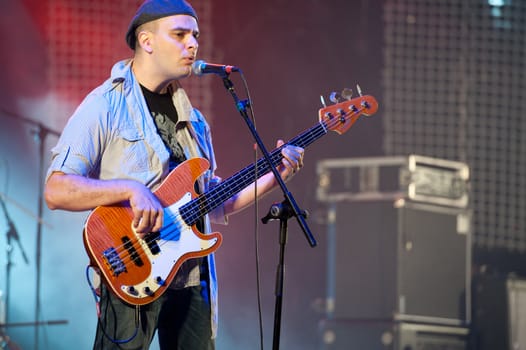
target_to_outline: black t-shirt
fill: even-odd
[[[151,114],[157,128],[157,130],[169,152],[170,156],[169,169],[173,170],[177,165],[186,160],[183,149],[177,140],[176,136],[176,132],[178,117],[177,111],[173,103],[172,97],[170,93],[160,94],[152,92],[141,85],[142,91]]]

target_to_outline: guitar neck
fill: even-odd
[[[203,216],[219,206],[233,196],[249,185],[257,179],[271,171],[269,164],[263,156],[255,164],[251,164],[225,180],[215,187],[179,208],[180,213],[185,222],[189,225],[193,225]],[[324,135],[328,132],[326,123],[321,120],[318,124],[309,129],[292,139],[284,145],[274,150],[270,153],[270,157],[273,167],[278,166],[281,162],[283,157],[281,153],[282,148],[288,145],[292,145],[305,148]]]

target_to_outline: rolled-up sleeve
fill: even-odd
[[[56,146],[51,149],[51,162],[46,175],[46,181],[53,172],[62,172],[68,174],[73,174],[87,176],[94,173],[100,159],[101,137],[101,128],[105,125],[101,107],[104,103],[104,99],[91,95],[86,98],[68,121],[62,133]]]

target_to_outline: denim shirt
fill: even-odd
[[[139,85],[132,71],[132,60],[125,60],[116,63],[112,68],[111,77],[88,94],[68,121],[57,144],[52,150],[52,158],[47,177],[56,171],[99,179],[132,179],[142,183],[152,190],[156,189],[169,172],[169,154],[156,128]],[[185,127],[178,127],[177,138],[184,150],[186,158],[204,157],[210,162],[210,168],[198,180],[201,194],[221,180],[214,173],[216,166],[209,125],[203,115],[192,107],[186,94],[178,83],[174,82],[169,88],[178,114],[179,122]],[[207,256],[209,268],[212,311],[212,334],[216,336],[217,324],[217,284],[214,257],[212,253]],[[204,218],[205,233],[211,232],[210,219],[217,223],[228,223],[221,205]],[[195,285],[199,283],[199,271],[194,268],[185,281],[185,286]]]

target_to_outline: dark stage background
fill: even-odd
[[[525,242],[525,161],[519,155],[526,152],[524,116],[525,103],[515,91],[524,91],[524,35],[526,6],[509,1],[455,0],[444,1],[346,0],[271,0],[267,1],[197,0],[193,3],[201,19],[200,59],[241,67],[247,79],[255,109],[258,131],[270,150],[278,138],[287,140],[317,123],[321,94],[329,102],[329,93],[349,87],[356,91],[356,84],[379,101],[379,112],[370,118],[361,118],[344,136],[331,133],[307,149],[304,170],[287,184],[300,206],[310,212],[308,222],[319,245],[312,249],[294,219],[289,224],[281,340],[283,350],[322,349],[320,323],[326,316],[328,253],[327,204],[317,200],[317,163],[325,159],[417,154],[462,161],[474,166],[475,219],[474,246],[474,272],[487,265],[497,273],[523,272]],[[140,1],[62,0],[1,0],[0,27],[3,33],[4,51],[0,58],[0,190],[6,204],[7,216],[0,211],[0,290],[9,301],[6,333],[24,349],[90,349],[96,322],[95,306],[83,274],[87,259],[80,234],[86,214],[39,209],[42,172],[49,165],[49,152],[74,108],[90,90],[106,79],[114,62],[132,55],[123,40],[126,27]],[[258,214],[251,208],[230,218],[229,226],[217,226],[225,240],[217,255],[220,284],[220,321],[217,349],[258,349],[259,343],[254,226],[274,202],[283,200],[278,190],[260,201]],[[195,106],[204,111],[212,125],[220,176],[226,178],[252,161],[254,141],[218,76],[193,77],[184,82]],[[259,256],[265,349],[272,345],[275,271],[279,253],[278,236],[279,222],[259,226]],[[509,220],[505,225],[485,218],[503,216],[492,204],[496,195],[501,203],[510,195]],[[6,233],[10,219],[14,224],[20,240],[12,243],[10,278],[7,282],[8,250]],[[236,91],[244,97],[242,81],[233,75]],[[384,220],[373,214],[361,218],[364,223]],[[507,123],[496,127],[494,116],[507,119]],[[516,70],[501,69],[494,77],[491,70],[510,65]],[[352,222],[342,224],[337,228],[352,231]],[[360,290],[360,280],[354,280],[353,288]],[[495,92],[483,87],[496,83]],[[507,154],[504,164],[494,160]],[[491,102],[506,104],[492,109]],[[504,183],[508,190],[497,196]],[[488,39],[493,44],[480,48]],[[487,108],[478,110],[481,100]],[[33,322],[44,323],[35,329]]]

